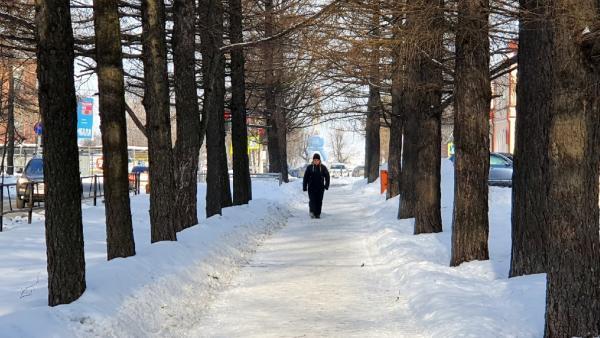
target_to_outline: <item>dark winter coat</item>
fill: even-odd
[[[328,189],[330,184],[330,176],[327,168],[323,164],[317,165],[312,164],[307,167],[304,175],[303,182],[303,191],[323,191]]]

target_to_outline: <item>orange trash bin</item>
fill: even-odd
[[[380,172],[380,176],[381,194],[382,194],[387,190],[388,184],[388,171],[386,170],[381,170]]]

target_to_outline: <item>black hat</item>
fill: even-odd
[[[313,160],[317,159],[320,160],[321,159],[319,154],[317,153],[316,152],[313,156]]]

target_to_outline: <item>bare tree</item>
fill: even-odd
[[[94,0],[94,14],[96,46],[96,54],[100,107],[100,111],[104,167],[105,205],[107,233],[107,255],[109,260],[116,257],[126,257],[135,255],[135,251],[129,195],[128,160],[125,109],[125,93],[121,49],[120,28],[118,8],[118,0]]]
[[[350,155],[347,151],[347,144],[345,139],[345,135],[344,131],[339,129],[334,129],[330,134],[331,145],[333,156],[337,162],[344,163],[348,162]]]
[[[169,240],[176,240],[176,234],[174,222],[174,214],[175,188],[170,120],[169,89],[169,83],[167,73],[167,55],[165,35],[165,9],[163,0],[142,0],[142,15],[143,31],[142,35],[143,47],[144,79],[144,97],[143,102],[147,116],[148,145],[150,176],[150,206],[151,242]]]
[[[463,0],[458,3],[459,14],[456,37],[456,53],[455,118],[454,135],[456,147],[455,174],[455,183],[452,240],[452,251],[451,266],[457,266],[464,262],[475,260],[485,260],[489,259],[488,246],[488,234],[489,230],[488,209],[489,143],[489,117],[491,94],[489,67],[490,62],[488,28],[489,1],[476,1]]]
[[[45,148],[44,155],[45,215],[48,280],[48,302],[50,306],[69,303],[78,299],[86,289],[83,232],[80,195],[81,191],[77,139],[76,102],[74,80],[74,58],[73,35],[69,2],[65,0],[36,0],[36,33],[40,111],[44,125],[43,141]]]
[[[547,11],[541,18],[551,29],[550,56],[544,70],[554,73],[551,79],[551,107],[548,116],[548,135],[550,142],[544,152],[548,155],[547,203],[545,217],[548,230],[546,314],[545,337],[591,337],[600,335],[600,271],[597,260],[600,256],[599,215],[598,201],[599,195],[598,181],[600,165],[600,74],[597,67],[599,63],[586,55],[585,43],[586,33],[590,31],[590,37],[597,33],[600,11],[600,2],[592,0],[572,1],[560,0],[556,1],[542,1],[539,6],[545,6]],[[540,95],[537,99],[543,99],[545,95]]]
[[[177,123],[176,141],[174,150],[175,164],[175,171],[174,175],[177,192],[175,199],[175,231],[180,231],[198,223],[197,210],[197,174],[200,148],[204,131],[201,124],[196,81],[195,62],[195,45],[196,31],[195,26],[196,6],[194,0],[175,0],[173,6],[173,56],[175,99]]]

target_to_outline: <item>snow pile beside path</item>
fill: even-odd
[[[387,268],[390,277],[398,289],[399,294],[408,300],[409,309],[425,335],[435,337],[455,337],[459,336],[478,337],[542,337],[544,328],[545,292],[545,275],[537,275],[508,279],[511,245],[511,226],[510,221],[511,189],[490,187],[490,232],[489,243],[491,260],[487,261],[470,262],[450,269],[452,205],[454,183],[452,164],[444,159],[442,167],[442,213],[444,233],[413,236],[414,219],[397,221],[398,197],[387,201],[373,188],[365,187],[365,183],[354,185],[353,190],[368,193],[365,203],[371,204],[372,226],[367,244],[378,263]]]
[[[39,220],[30,225],[20,224],[9,227],[10,231],[0,233],[0,247],[2,251],[0,263],[0,333],[2,337],[33,337],[110,336],[147,337],[181,336],[191,327],[217,290],[230,280],[240,266],[245,263],[264,238],[277,229],[284,225],[289,214],[287,203],[297,197],[289,195],[291,187],[279,186],[272,182],[258,182],[253,185],[255,199],[248,205],[224,209],[223,215],[201,220],[200,224],[179,233],[177,242],[162,242],[150,245],[147,195],[132,197],[132,208],[137,256],[105,262],[104,208],[84,207],[84,220],[86,255],[87,290],[79,300],[71,304],[50,308],[45,305],[47,299],[43,221]],[[204,215],[204,185],[199,185],[199,215]]]

